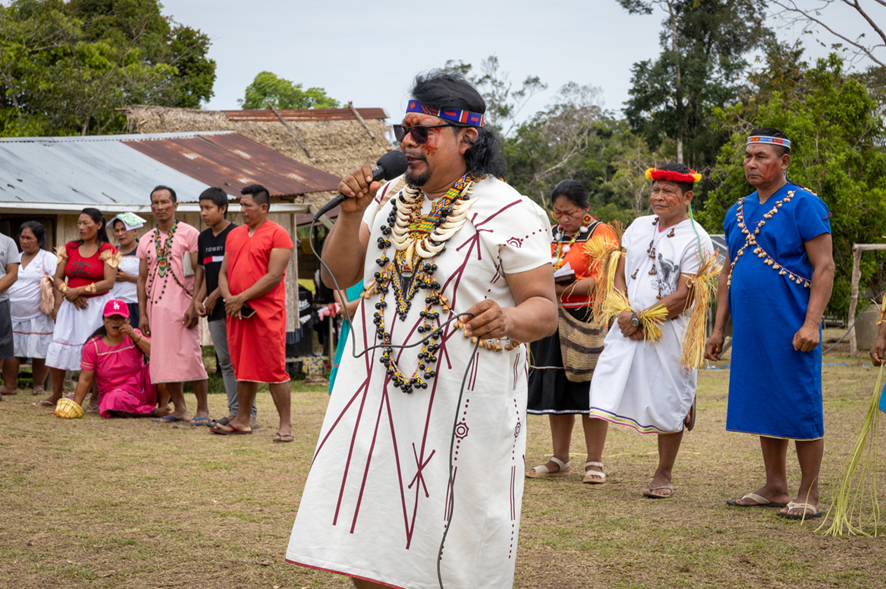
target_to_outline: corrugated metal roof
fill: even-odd
[[[195,202],[200,193],[210,186],[221,186],[231,195],[238,197],[240,188],[249,183],[260,183],[266,186],[273,196],[287,196],[332,190],[337,187],[339,178],[295,161],[269,148],[232,132],[202,132],[84,137],[15,138],[0,139],[0,205],[47,207],[53,205],[96,206],[103,210],[124,210],[132,206],[145,206],[152,187],[162,184],[174,187],[181,202]]]
[[[278,110],[282,117],[288,122],[312,122],[338,120],[348,120],[355,121],[356,118],[349,108],[332,109]],[[221,111],[230,121],[255,122],[279,122],[278,117],[269,109],[264,110],[235,110]],[[356,108],[357,111],[363,119],[384,119],[389,118],[383,108]]]
[[[251,184],[263,184],[273,196],[286,196],[333,190],[337,188],[340,180],[336,176],[296,161],[237,133],[221,135],[186,137],[156,141],[124,141],[126,145],[199,181],[211,186],[220,186],[230,194],[239,196],[240,189]]]

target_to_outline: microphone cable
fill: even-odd
[[[379,344],[368,347],[358,354],[356,350],[356,338],[354,324],[347,306],[347,298],[339,286],[337,280],[320,254],[316,250],[314,242],[314,230],[317,220],[316,216],[312,221],[310,226],[309,243],[312,252],[329,275],[333,282],[334,288],[343,304],[345,315],[352,327],[349,331],[352,357],[356,359],[361,357],[371,350],[385,346],[394,349],[409,349],[427,343],[433,335],[450,323],[464,316],[476,317],[473,313],[466,312],[457,314],[439,325],[426,336],[411,344]],[[444,589],[441,570],[442,554],[446,538],[453,518],[455,501],[454,496],[453,462],[456,431],[463,395],[469,372],[479,348],[479,338],[474,344],[472,352],[463,374],[450,438],[449,461],[449,496],[448,515],[437,556],[436,570],[440,589]]]

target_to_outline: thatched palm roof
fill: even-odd
[[[355,116],[344,120],[309,120],[289,114],[298,111],[283,111],[283,115],[311,156],[308,156],[287,128],[271,113],[262,120],[239,120],[223,111],[195,110],[136,105],[125,108],[129,132],[138,134],[207,131],[235,131],[294,159],[340,177],[367,163],[372,164],[392,147],[385,135],[389,128],[381,118],[363,118],[374,139]],[[316,193],[304,198],[319,206],[326,202],[332,194]],[[319,113],[323,111],[300,111],[304,113]]]

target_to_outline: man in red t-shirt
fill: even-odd
[[[285,350],[286,316],[284,275],[292,253],[293,241],[280,225],[268,220],[270,202],[268,190],[259,185],[250,185],[241,190],[241,214],[245,225],[233,229],[228,235],[218,282],[227,315],[227,335],[231,361],[237,381],[239,406],[236,418],[227,425],[217,425],[210,430],[218,435],[251,434],[250,411],[260,382],[268,384],[280,418],[279,427],[274,442],[293,442],[291,431],[289,377],[285,369]]]

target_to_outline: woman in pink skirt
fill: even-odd
[[[151,351],[151,342],[138,331],[130,326],[128,305],[123,301],[112,299],[106,303],[103,312],[103,325],[88,339],[83,347],[79,380],[73,401],[81,406],[95,378],[99,395],[99,408],[101,417],[135,417],[152,415],[156,406],[156,389],[150,382],[148,357]]]

